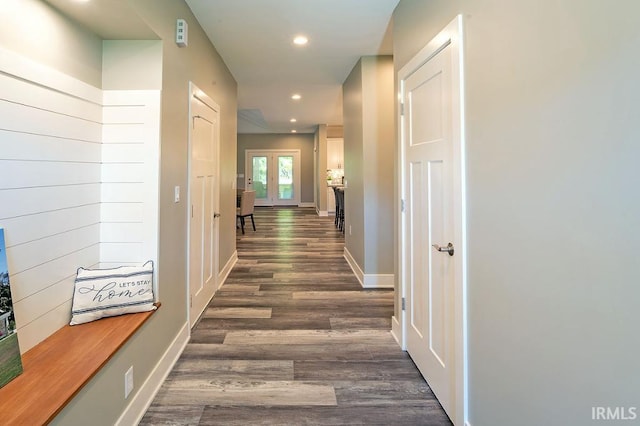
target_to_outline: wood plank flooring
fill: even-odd
[[[402,352],[390,333],[393,310],[393,292],[388,290],[363,290],[343,257],[344,237],[334,226],[332,217],[318,217],[313,209],[293,208],[257,208],[255,218],[257,230],[247,229],[245,235],[237,234],[238,262],[194,329],[189,344],[157,395],[141,423],[148,425],[451,425],[450,421],[410,358]]]

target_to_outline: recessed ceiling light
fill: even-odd
[[[291,99],[295,100],[299,100],[301,99],[301,95],[299,94],[293,94],[291,97]]]
[[[300,36],[296,36],[293,41],[295,45],[304,45],[308,43],[308,38],[302,35],[298,35]]]
[[[291,130],[291,133],[297,133],[297,130]]]
[[[290,122],[293,123],[297,122],[297,119],[293,118],[292,119],[291,117]]]

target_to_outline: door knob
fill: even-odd
[[[219,213],[214,213],[214,218],[217,218],[221,216],[221,214]]]
[[[432,244],[432,248],[433,247],[439,252],[446,252],[451,256],[455,255],[454,254],[454,248],[452,243],[447,243],[449,244],[445,247],[442,247],[437,244]]]

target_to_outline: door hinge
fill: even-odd
[[[192,203],[191,208],[191,218],[195,217],[194,216],[194,207]]]
[[[401,212],[404,212],[405,210],[405,202],[403,198],[401,201]]]
[[[190,308],[194,307],[193,306],[193,297],[194,296],[190,295]]]
[[[404,103],[400,103],[400,115],[403,116],[404,116],[404,105],[405,105]]]
[[[404,311],[406,310],[406,299],[403,297],[401,300],[401,310]]]

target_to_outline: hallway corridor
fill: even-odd
[[[334,226],[332,217],[318,217],[313,209],[295,208],[257,208],[256,213],[256,233],[249,227],[245,235],[237,234],[238,262],[194,329],[189,343],[140,424],[147,425],[300,425],[447,425],[451,424],[431,391],[406,353],[402,352],[390,333],[390,320],[393,313],[393,292],[388,290],[363,290],[343,257],[344,237]]]

